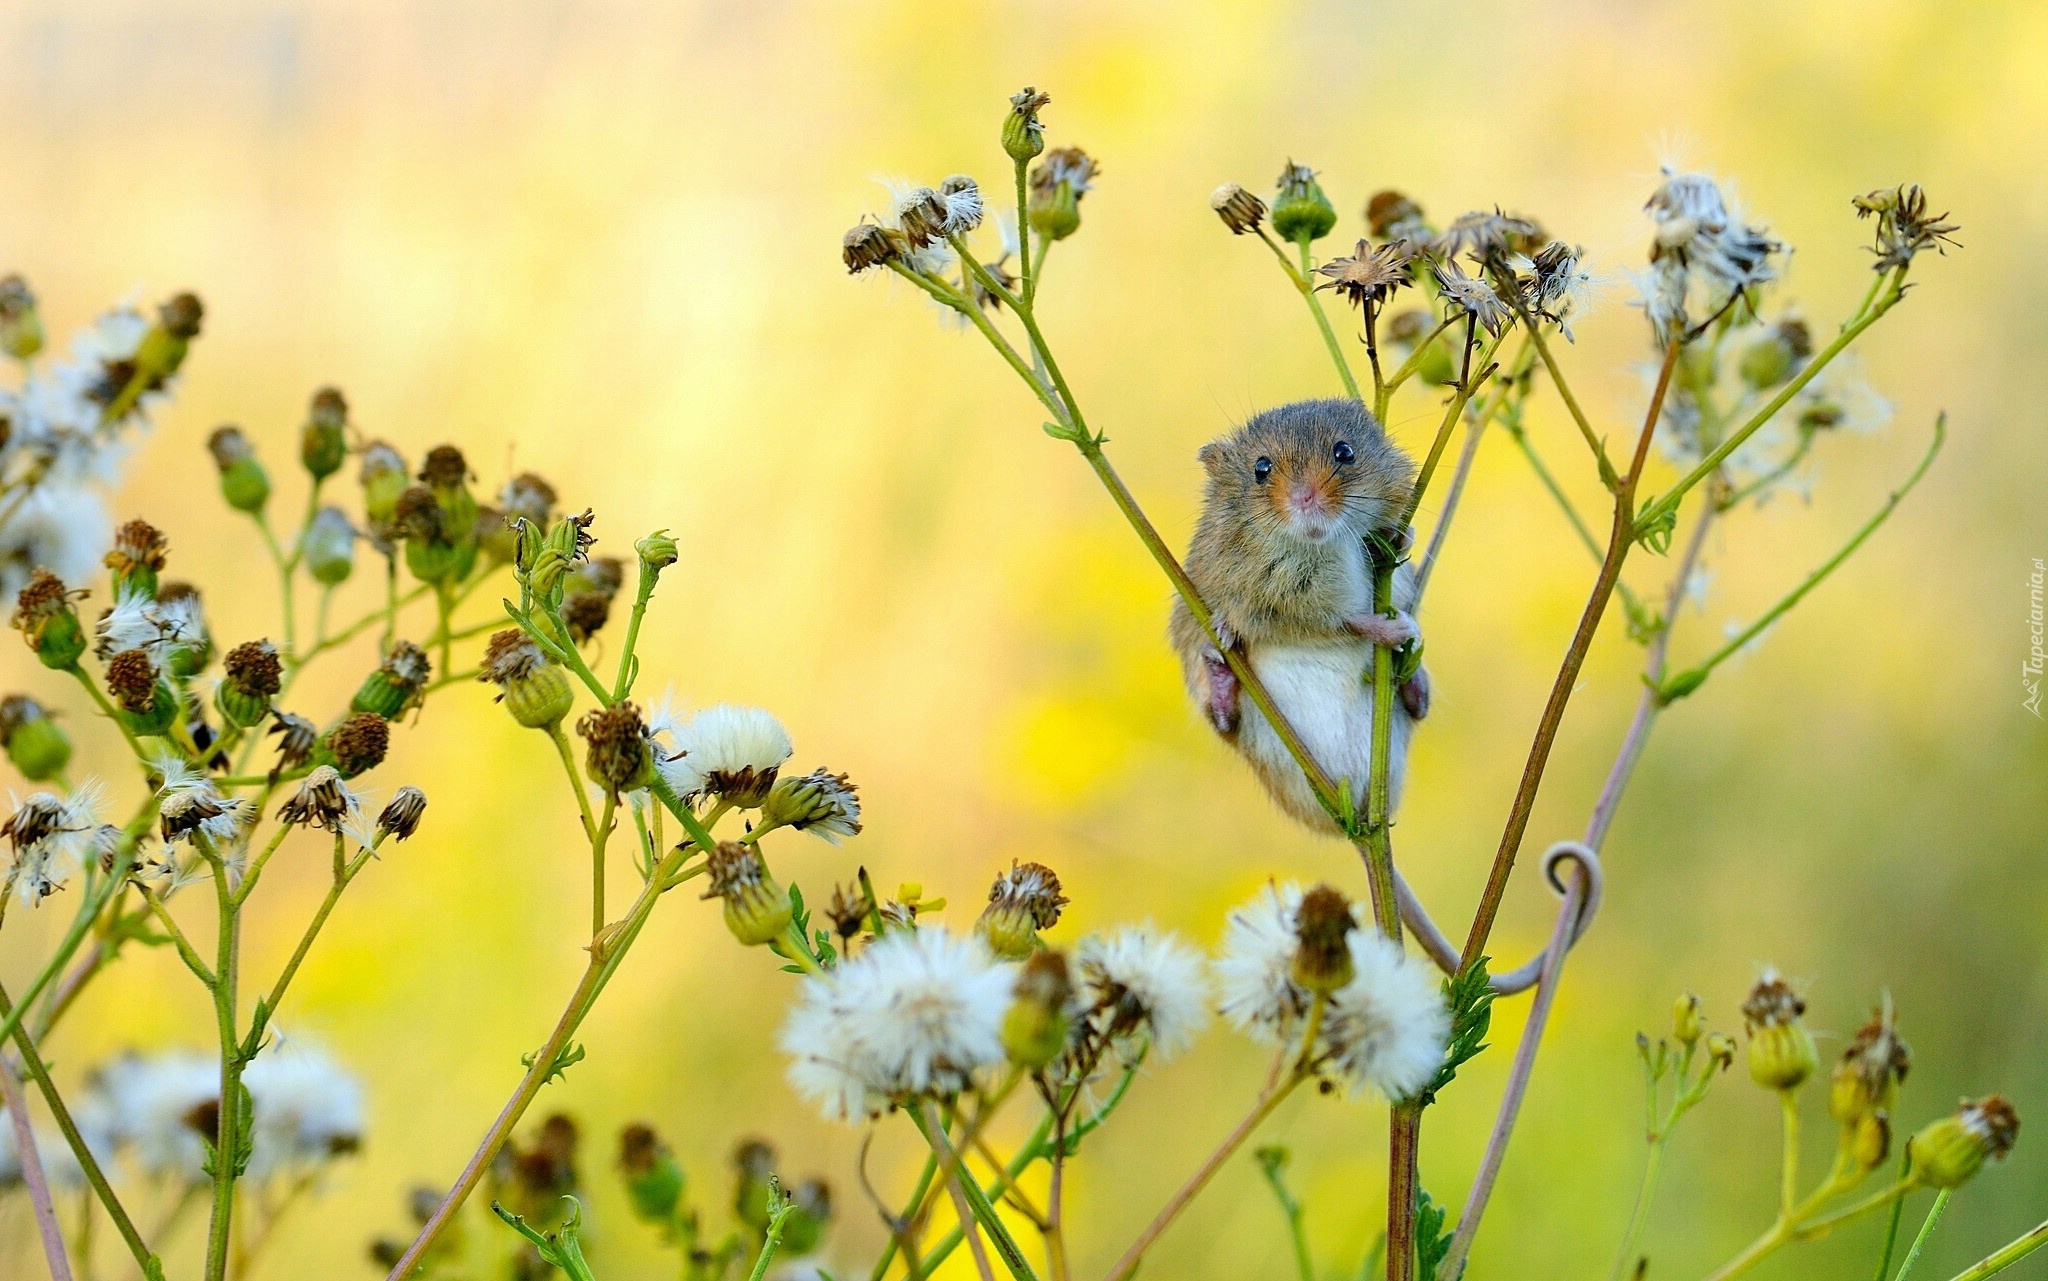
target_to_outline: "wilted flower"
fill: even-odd
[[[315,750],[317,760],[335,766],[345,778],[352,778],[380,764],[389,750],[389,724],[375,713],[359,712],[350,715],[320,740]],[[287,731],[284,745],[291,745],[291,735]]]
[[[1033,954],[1039,947],[1038,932],[1055,926],[1067,901],[1056,872],[1042,864],[1013,862],[1011,870],[997,877],[989,893],[989,902],[976,924],[976,930],[998,956],[1019,961]]]
[[[318,743],[319,735],[317,727],[309,720],[295,714],[279,711],[268,733],[279,735],[279,756],[277,768],[281,771],[296,768],[309,760]]]
[[[1898,1088],[1910,1070],[1911,1056],[1908,1046],[1897,1036],[1893,1008],[1888,995],[1873,1016],[1852,1038],[1834,1071],[1828,1105],[1833,1118],[1844,1125],[1853,1125],[1874,1113],[1887,1113],[1894,1109]]]
[[[1649,274],[1640,279],[1646,313],[1662,342],[1682,334],[1691,319],[1690,296],[1696,289],[1704,296],[1706,311],[1717,314],[1737,296],[1777,278],[1773,257],[1785,248],[1760,227],[1746,223],[1714,179],[1704,174],[1678,174],[1666,167],[1663,182],[1645,205],[1654,227]]]
[[[418,787],[409,785],[400,788],[380,813],[377,823],[378,832],[402,842],[414,834],[423,816],[427,803],[426,793]]]
[[[1945,247],[1959,244],[1952,237],[1960,226],[1946,221],[1948,213],[1930,214],[1924,192],[1918,184],[1908,184],[1890,189],[1879,189],[1853,200],[1859,218],[1875,215],[1878,220],[1873,251],[1877,257],[1875,269],[1881,272],[1909,265],[1917,254],[1930,248],[1945,254]]]
[[[652,757],[648,734],[637,705],[629,701],[622,701],[610,707],[590,710],[577,722],[576,730],[588,743],[586,769],[591,779],[615,793],[623,793],[646,785]]]
[[[378,667],[366,677],[351,701],[351,711],[373,714],[387,720],[395,720],[422,702],[432,668],[431,660],[421,647],[409,641],[401,639],[394,642]]]
[[[1075,950],[1081,990],[1094,1033],[1128,1056],[1147,1044],[1162,1059],[1186,1049],[1207,1022],[1208,991],[1201,956],[1171,934],[1162,934],[1143,926],[1132,926],[1084,939]]]
[[[782,1048],[791,1056],[789,1079],[797,1091],[817,1104],[828,1118],[859,1122],[899,1102],[930,1095],[949,1096],[966,1088],[977,1072],[1005,1062],[1001,1028],[1014,991],[1013,970],[997,962],[978,939],[956,937],[936,929],[893,931],[831,971],[807,977],[781,1035]]]
[[[1269,210],[1264,202],[1241,185],[1230,181],[1220,186],[1212,194],[1210,202],[1212,209],[1232,232],[1239,235],[1259,230]]]
[[[780,777],[762,804],[761,815],[763,823],[804,831],[835,844],[862,831],[861,807],[857,789],[846,773],[833,773],[821,768],[801,777]]]
[[[1410,273],[1406,255],[1397,245],[1383,245],[1375,248],[1360,239],[1352,257],[1332,259],[1317,268],[1317,273],[1330,279],[1317,289],[1333,289],[1354,306],[1376,307],[1385,303],[1398,288],[1410,283]]]
[[[26,905],[34,906],[63,885],[80,867],[98,832],[97,814],[103,793],[98,783],[89,781],[64,798],[48,792],[38,792],[16,803],[14,813],[0,830],[11,846],[14,856],[6,883]]]
[[[1446,260],[1465,255],[1482,265],[1503,259],[1511,253],[1526,253],[1541,241],[1542,229],[1532,220],[1506,214],[1496,208],[1492,211],[1474,210],[1459,216],[1435,238],[1429,246],[1432,253]]]
[[[307,775],[297,792],[277,810],[277,820],[282,823],[307,826],[333,833],[340,833],[343,822],[361,810],[360,796],[347,787],[338,771],[330,766],[320,766]]]
[[[1584,250],[1561,241],[1552,241],[1532,257],[1516,253],[1507,260],[1524,305],[1532,314],[1557,324],[1568,341],[1574,339],[1569,325],[1590,307],[1595,286],[1594,277],[1580,266]]]
[[[1418,204],[1403,193],[1389,189],[1375,193],[1366,204],[1365,216],[1370,234],[1377,239],[1390,242],[1406,241],[1415,246],[1428,246],[1435,237],[1424,218],[1424,212]]]
[[[940,186],[939,193],[944,202],[946,213],[943,229],[948,236],[972,231],[980,225],[984,216],[984,201],[979,186],[970,175],[957,174],[948,177]]]
[[[1454,259],[1447,257],[1431,265],[1432,274],[1446,303],[1468,316],[1490,335],[1498,337],[1513,315],[1493,287],[1484,279],[1467,275]]]
[[[1097,162],[1079,147],[1065,147],[1046,152],[1031,172],[1027,216],[1031,229],[1047,240],[1061,240],[1074,233],[1080,224],[1079,202],[1092,188],[1099,169]]]

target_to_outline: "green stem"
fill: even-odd
[[[374,850],[364,850],[351,861],[340,867],[314,916],[303,933],[292,954],[253,1015],[251,1029],[246,1039],[246,1046],[253,1051],[256,1047],[316,940],[348,886],[369,860]],[[337,837],[337,861],[340,857],[341,843]]]
[[[1884,289],[1856,315],[1824,349],[1815,355],[1776,395],[1697,464],[1675,486],[1646,508],[1638,525],[1643,528],[1674,512],[1685,493],[1715,473],[1731,454],[1756,433],[1828,365],[1903,297],[1903,282],[1907,267],[1899,266],[1886,279]]]
[[[1629,1220],[1610,1275],[1611,1281],[1624,1281],[1635,1259],[1639,1241],[1646,1227],[1668,1138],[1668,1133],[1652,1134],[1642,1176]]]
[[[1037,1281],[1037,1276],[976,1179],[959,1177],[961,1161],[944,1132],[922,1109],[911,1109],[908,1114],[942,1165],[951,1165],[954,1170],[954,1181],[974,1220],[987,1235],[1015,1281]]]
[[[772,1215],[767,1226],[760,1251],[749,1275],[748,1281],[763,1281],[769,1267],[781,1244],[785,1222],[794,1208],[786,1205]]]
[[[564,769],[566,779],[576,799],[586,839],[594,846],[597,840],[597,825],[591,809],[582,776],[575,763],[571,746],[561,724],[559,720],[545,728],[556,749]]]
[[[1594,455],[1603,485],[1612,490],[1620,483],[1606,452],[1603,443],[1592,427],[1542,334],[1540,324],[1528,324],[1527,329],[1535,344],[1539,356],[1562,402]]]
[[[1792,1217],[1797,1200],[1799,1161],[1800,1119],[1796,1094],[1792,1089],[1778,1091],[1781,1105],[1782,1125],[1782,1149],[1780,1191],[1780,1216],[1788,1220]]]
[[[212,1157],[212,1201],[205,1269],[206,1281],[222,1281],[227,1271],[235,1185],[241,1158],[240,1141],[244,1126],[241,1113],[242,1046],[237,1030],[237,999],[239,912],[229,890],[225,861],[202,844],[213,872],[218,913],[217,946],[213,992],[221,1061],[218,1115]]]
[[[75,1123],[26,1029],[17,1026],[13,1034],[15,1044],[20,1054],[24,1077],[37,1086],[61,1134],[77,1159],[87,1183],[104,1208],[146,1277],[161,1279],[161,1262],[147,1246],[110,1184],[103,1170]],[[0,1014],[12,1008],[4,988],[0,988]]]
[[[1312,1259],[1305,1233],[1305,1210],[1302,1202],[1291,1193],[1285,1183],[1281,1159],[1268,1159],[1265,1149],[1258,1153],[1262,1163],[1262,1171],[1282,1212],[1287,1227],[1299,1281],[1316,1281]]]
[[[1946,412],[1937,416],[1933,439],[1918,465],[1898,489],[1894,490],[1876,513],[1830,558],[1810,574],[1802,583],[1756,620],[1729,639],[1701,663],[1664,683],[1665,690],[1681,687],[1690,692],[1717,667],[1738,652],[1794,607],[1842,565],[1888,518],[1925,475],[1946,440]]]
[[[123,713],[112,704],[79,666],[75,663],[67,669],[82,685],[103,714],[110,720],[122,735],[136,760],[146,764],[148,758],[136,735],[129,726]]]
[[[1286,251],[1261,227],[1255,233],[1272,251],[1289,280],[1304,299],[1347,394],[1351,399],[1363,402],[1364,398],[1335,332],[1309,277],[1308,264],[1309,244],[1304,240],[1300,246],[1302,264],[1299,268],[1287,258]]]
[[[1956,1276],[1952,1281],[1980,1281],[2006,1269],[2048,1243],[2048,1222],[2044,1222]]]
[[[1934,1229],[1944,1213],[1951,1198],[1953,1189],[1943,1188],[1937,1194],[1920,1229],[1901,1264],[1893,1281],[1906,1281],[1912,1272]]]
[[[592,836],[591,928],[593,940],[603,932],[607,919],[605,908],[606,855],[609,835],[614,825],[617,801],[615,794],[607,793],[601,814]]]

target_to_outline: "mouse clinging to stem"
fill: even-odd
[[[1404,549],[1410,539],[1402,519],[1413,490],[1415,467],[1366,408],[1352,399],[1298,401],[1262,413],[1198,451],[1207,476],[1204,502],[1184,567],[1211,611],[1219,640],[1240,653],[1331,781],[1346,780],[1362,813],[1372,759],[1373,650],[1420,640],[1412,613],[1418,593],[1414,568],[1404,561],[1395,570],[1392,617],[1374,610],[1373,542]],[[1245,699],[1223,655],[1183,601],[1175,599],[1169,630],[1191,695],[1212,727],[1246,759],[1277,804],[1307,826],[1328,832],[1332,820],[1269,721]],[[1409,733],[1428,710],[1430,681],[1420,666],[1398,689],[1387,772],[1393,796],[1399,795]]]

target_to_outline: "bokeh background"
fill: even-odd
[[[216,633],[228,642],[274,630],[274,591],[249,530],[218,503],[203,434],[235,420],[265,448],[291,510],[295,428],[316,385],[344,386],[364,429],[418,452],[457,439],[488,483],[530,467],[597,512],[606,550],[667,525],[686,549],[649,616],[646,690],[774,707],[813,762],[856,774],[870,829],[844,852],[792,837],[778,865],[817,893],[864,861],[884,886],[915,878],[966,923],[995,869],[1023,857],[1054,864],[1075,899],[1060,936],[1139,916],[1213,943],[1224,911],[1269,875],[1362,883],[1352,852],[1284,822],[1185,707],[1162,635],[1166,590],[1087,473],[990,354],[892,281],[843,277],[837,235],[884,198],[876,176],[1005,175],[994,134],[1008,93],[1027,81],[1052,90],[1051,136],[1087,145],[1105,164],[1081,234],[1053,255],[1042,311],[1075,383],[1133,487],[1176,542],[1193,520],[1198,445],[1261,406],[1335,389],[1312,329],[1259,247],[1223,234],[1205,197],[1224,178],[1263,188],[1290,155],[1319,167],[1352,236],[1366,195],[1399,184],[1441,217],[1493,202],[1537,215],[1612,272],[1641,258],[1640,206],[1665,155],[1727,175],[1796,253],[1788,291],[1822,327],[1856,302],[1869,270],[1850,194],[1915,179],[1961,222],[1966,250],[1926,264],[1909,302],[1868,339],[1863,368],[1898,410],[1885,434],[1830,442],[1811,502],[1783,501],[1716,534],[1712,595],[1683,621],[1679,654],[1701,653],[1846,538],[1917,457],[1938,407],[1950,410],[1953,443],[1924,487],[1846,571],[1661,725],[1610,844],[1607,910],[1576,956],[1472,1275],[1587,1277],[1607,1268],[1643,1158],[1635,1037],[1692,988],[1721,1028],[1763,962],[1807,981],[1826,1053],[1888,988],[1916,1054],[1904,1125],[1994,1088],[2048,1117],[2046,727],[2020,708],[2031,560],[2047,554],[2039,350],[2048,277],[2048,11],[2029,3],[1325,3],[400,3],[15,1],[0,16],[0,266],[28,274],[59,338],[114,298],[196,288],[209,310],[187,377],[115,506],[168,529],[177,573],[209,586]],[[581,842],[544,739],[516,729],[480,687],[438,697],[378,775],[432,794],[426,829],[358,883],[279,1019],[362,1072],[374,1120],[368,1148],[282,1230],[263,1276],[367,1277],[366,1240],[404,1226],[403,1189],[450,1177],[540,1041],[583,961]],[[609,1176],[616,1128],[642,1118],[664,1130],[714,1206],[734,1139],[758,1131],[840,1193],[835,1267],[854,1276],[882,1238],[854,1177],[860,1134],[819,1122],[788,1092],[772,1042],[791,980],[732,945],[707,904],[666,903],[583,1035],[591,1055],[540,1103],[579,1116],[601,1276],[669,1274]],[[1426,617],[1440,701],[1418,744],[1397,849],[1423,896],[1454,923],[1468,911],[1592,567],[1501,436],[1483,455]],[[1262,1057],[1219,1029],[1186,1059],[1154,1069],[1075,1172],[1078,1272],[1104,1269],[1256,1090]],[[1760,1230],[1774,1206],[1776,1108],[1736,1072],[1677,1140],[1648,1240],[1658,1276],[1698,1275]],[[1385,1121],[1374,1106],[1308,1097],[1278,1116],[1325,1272],[1352,1276],[1380,1215]],[[68,1080],[119,1047],[200,1044],[207,1014],[172,955],[126,958],[49,1049]],[[1636,698],[1635,653],[1610,626],[1578,691],[1529,844],[1577,833]],[[1240,1159],[1158,1249],[1158,1276],[1291,1276],[1278,1212]],[[2048,1157],[2030,1122],[2014,1157],[1960,1195],[1924,1271],[1942,1275],[2043,1217]],[[1442,1201],[1462,1201],[1525,1004],[1506,1000],[1491,1053],[1429,1114],[1424,1181]],[[1618,435],[1641,402],[1642,327],[1618,288],[1567,357],[1593,412]],[[266,891],[246,957],[259,974],[279,964],[318,896],[325,857],[309,844]],[[1763,1270],[1767,1277],[1868,1275],[1868,1224]],[[1530,870],[1513,891],[1495,951],[1518,960],[1541,942],[1553,904]],[[3,675],[66,708],[86,756],[117,766],[114,737],[9,647]],[[53,909],[10,917],[0,967],[16,983],[62,925]],[[346,698],[372,653],[332,658],[295,701],[312,711]],[[899,1125],[877,1139],[870,1170],[899,1194],[913,1154]],[[1579,461],[1556,403],[1539,396],[1533,433],[1556,463]],[[0,1273],[41,1275],[18,1204]],[[1413,444],[1430,410],[1415,398],[1392,425]],[[1814,1099],[1810,1168],[1830,1142]]]

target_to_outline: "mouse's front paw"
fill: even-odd
[[[1347,624],[1355,633],[1377,645],[1394,650],[1418,638],[1419,634],[1414,618],[1405,612],[1390,616],[1370,612],[1348,620]]]

